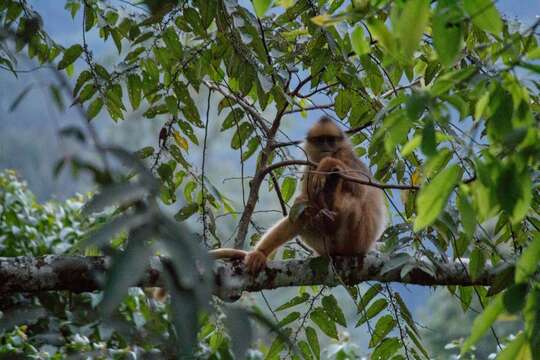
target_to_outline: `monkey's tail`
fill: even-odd
[[[221,259],[226,258],[239,259],[243,258],[246,256],[247,252],[242,250],[230,248],[219,248],[221,249],[217,249],[209,251],[210,256],[214,258],[215,259]]]

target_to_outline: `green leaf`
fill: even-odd
[[[139,159],[144,159],[149,157],[153,155],[154,153],[154,148],[151,146],[146,146],[148,147],[144,147],[136,151],[135,154]]]
[[[245,142],[254,130],[252,125],[247,122],[243,122],[239,127],[233,136],[231,142],[231,147],[236,150],[240,148]]]
[[[382,290],[382,285],[379,283],[377,283],[373,285],[364,293],[359,302],[359,306],[366,307],[367,307],[372,299]]]
[[[395,352],[401,347],[400,341],[396,338],[386,338],[377,346],[371,355],[370,359],[390,359]]]
[[[243,162],[250,158],[260,146],[260,141],[258,137],[252,137],[249,141],[247,145],[247,149],[243,151],[241,160]]]
[[[138,75],[134,74],[130,74],[127,79],[127,83],[128,95],[133,110],[135,110],[139,107],[141,99],[142,86],[141,81]]]
[[[526,297],[528,290],[528,284],[524,283],[514,285],[506,290],[503,295],[503,303],[505,308],[508,313],[517,313],[522,309],[525,304]]]
[[[479,120],[482,116],[489,103],[490,95],[490,93],[486,91],[478,100],[475,105],[474,120]]]
[[[178,102],[175,96],[174,95],[170,95],[165,98],[165,103],[169,113],[170,114],[174,116],[177,116],[178,114]]]
[[[103,101],[98,97],[90,104],[87,110],[87,114],[88,120],[91,120],[97,116],[101,110],[103,105]]]
[[[369,343],[370,348],[378,345],[390,332],[395,327],[397,323],[395,319],[391,315],[387,314],[378,319],[372,336]]]
[[[370,32],[375,40],[380,44],[395,58],[397,57],[396,50],[396,40],[388,30],[384,22],[378,19],[372,18],[368,23],[368,27]]]
[[[328,295],[323,297],[322,303],[324,310],[332,320],[336,322],[345,328],[347,325],[345,316],[336,299],[333,295]]]
[[[185,185],[183,193],[185,199],[189,202],[193,202],[192,195],[193,192],[197,186],[197,183],[193,181],[190,181]]]
[[[414,225],[414,231],[418,231],[426,227],[435,221],[440,213],[444,208],[455,185],[459,180],[461,176],[461,169],[456,165],[452,165],[435,176],[432,181],[421,189],[418,195],[416,203],[418,211],[418,215],[415,220]]]
[[[317,336],[317,332],[311,326],[307,326],[305,331],[309,346],[311,350],[317,359],[320,359],[321,355],[321,348],[319,344],[319,339]]]
[[[347,91],[341,89],[335,99],[335,111],[338,116],[342,119],[344,119],[351,108],[351,103],[350,96]]]
[[[437,143],[436,139],[434,123],[432,121],[428,121],[425,125],[422,132],[422,138],[421,147],[422,151],[425,155],[429,157],[433,156],[437,154]]]
[[[196,213],[200,206],[196,203],[191,203],[181,208],[174,216],[174,218],[178,221],[183,221],[187,219],[193,215],[195,213]]]
[[[281,305],[279,307],[275,309],[276,312],[284,310],[289,308],[303,303],[310,299],[310,295],[306,292],[305,292],[300,295],[298,295]]]
[[[396,36],[400,41],[401,48],[405,57],[406,61],[410,61],[414,53],[418,46],[424,31],[428,23],[430,13],[429,0],[410,0],[405,3],[404,8],[396,23],[395,32]]]
[[[463,311],[467,311],[469,308],[472,301],[473,291],[474,290],[470,287],[459,286],[459,298]]]
[[[355,327],[357,327],[361,325],[365,322],[369,320],[374,317],[382,311],[388,306],[388,304],[387,300],[381,298],[376,300],[365,312],[363,311],[360,312],[361,317],[356,324]]]
[[[258,17],[260,17],[264,16],[266,12],[269,8],[272,2],[272,0],[253,0],[253,4],[255,12]]]
[[[338,340],[338,335],[335,323],[321,307],[317,307],[312,311],[310,315],[310,319],[328,336],[337,340]]]
[[[195,144],[198,145],[199,143],[198,139],[195,133],[191,124],[183,120],[179,120],[177,123],[180,128],[185,135]]]
[[[487,122],[488,128],[488,134],[492,139],[501,140],[508,134],[512,132],[513,128],[511,119],[513,114],[513,103],[512,96],[509,92],[499,86],[496,91],[489,97],[489,106],[492,113]]]
[[[496,192],[500,204],[505,213],[509,215],[514,224],[519,223],[528,213],[532,199],[532,186],[530,178],[526,172],[520,172],[513,162],[511,164],[504,166],[497,179],[496,188]]]
[[[302,340],[301,339],[298,343],[298,346],[301,352],[303,359],[309,360],[313,359],[313,355],[310,348],[308,343],[306,341]]]
[[[523,317],[525,325],[525,333],[529,341],[530,348],[535,350],[540,349],[540,288],[537,286],[530,289],[529,293],[526,298],[525,308],[523,310]],[[532,359],[537,360],[540,358],[540,354],[538,351],[534,351]]]
[[[477,316],[473,323],[471,331],[471,335],[467,338],[462,347],[461,352],[462,355],[469,351],[473,345],[477,343],[480,339],[489,329],[496,320],[499,315],[504,311],[504,308],[501,293],[494,298],[479,316]]]
[[[307,338],[309,344],[312,351],[315,355],[318,360],[320,357],[320,347],[318,337],[316,332],[312,327],[308,326],[305,329],[306,338]]]
[[[492,0],[464,0],[463,6],[468,15],[470,16],[473,23],[481,29],[497,36],[502,31],[503,25],[500,15]]]
[[[88,32],[95,25],[96,17],[94,11],[92,7],[87,5],[84,10],[84,22],[85,32]]]
[[[402,147],[401,151],[401,155],[405,157],[406,156],[410,155],[413,151],[421,145],[422,141],[422,136],[420,135],[416,135]]]
[[[486,260],[483,252],[480,248],[476,247],[475,247],[471,253],[470,257],[469,270],[471,278],[474,280],[478,279],[478,278],[482,273],[484,269],[485,265],[485,260]]]
[[[283,327],[287,325],[300,318],[301,315],[300,312],[290,312],[286,317],[279,321],[278,325],[279,327]]]
[[[399,312],[401,316],[405,321],[410,328],[416,333],[417,333],[416,324],[415,325],[413,316],[405,303],[401,297],[398,292],[394,292],[394,297],[398,305]]]
[[[58,65],[58,69],[60,70],[64,69],[76,61],[78,57],[82,54],[83,50],[82,46],[78,44],[76,44],[65,50],[64,55],[61,61],[60,61]]]
[[[463,189],[460,189],[457,199],[457,207],[460,213],[460,217],[464,232],[471,239],[474,234],[476,226],[476,214],[468,198]]]
[[[280,336],[277,336],[272,343],[269,350],[268,351],[265,356],[264,360],[269,360],[280,359],[279,355],[282,351],[284,348],[285,344],[283,340]]]
[[[426,359],[430,359],[431,358],[427,350],[421,342],[417,335],[417,333],[413,332],[410,327],[407,327],[406,330],[407,334],[416,346],[417,349],[424,355]]]
[[[129,64],[133,62],[138,59],[141,54],[146,50],[144,47],[139,47],[127,54],[125,58],[125,62]]]
[[[94,84],[86,84],[82,89],[78,96],[76,100],[77,102],[82,104],[83,103],[87,100],[91,98],[95,93],[95,88]]]
[[[137,214],[130,214],[118,216],[118,217],[102,226],[97,230],[91,233],[89,237],[80,245],[81,248],[85,248],[90,246],[101,247],[108,243],[121,231],[129,230],[141,225],[147,221],[148,215],[143,213]]]
[[[83,211],[87,214],[89,214],[103,211],[106,207],[125,204],[129,204],[145,196],[148,190],[140,183],[116,183],[102,188],[100,192],[94,195],[91,200],[84,205]]]
[[[440,62],[447,67],[452,66],[455,62],[463,46],[464,29],[463,20],[463,14],[458,4],[452,0],[437,1],[437,5],[433,19],[432,31],[434,47],[437,52]]]
[[[515,283],[522,283],[528,281],[529,277],[533,275],[537,269],[540,262],[540,235],[537,235],[525,249],[516,264],[515,277]]]
[[[73,95],[76,96],[76,95],[84,84],[91,79],[92,79],[92,75],[90,71],[86,70],[85,70],[81,72],[76,82],[76,84],[73,90]]]
[[[297,179],[292,177],[286,177],[283,181],[281,187],[281,193],[284,201],[287,202],[291,199],[295,192],[297,183]]]
[[[105,314],[110,314],[115,309],[117,305],[127,293],[129,287],[135,285],[144,272],[151,253],[150,247],[146,246],[144,242],[149,236],[149,231],[139,229],[133,237],[130,237],[126,250],[119,256],[115,257],[104,288],[103,298],[100,304],[101,308]]]
[[[363,29],[359,26],[357,26],[351,35],[351,44],[353,49],[358,56],[364,55],[370,52],[370,46],[369,42],[364,35],[364,33]]]
[[[522,331],[515,339],[508,344],[506,346],[497,356],[497,360],[529,360],[533,357],[530,352],[529,345],[527,344],[525,335]]]
[[[174,57],[178,59],[181,59],[183,53],[181,44],[178,36],[175,29],[170,25],[163,33],[162,38],[167,47],[167,50],[171,52]]]
[[[243,118],[244,116],[244,112],[242,109],[238,108],[233,108],[229,113],[225,119],[223,123],[220,131],[224,131],[236,125],[238,125]]]

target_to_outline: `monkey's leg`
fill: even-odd
[[[277,223],[264,234],[262,238],[257,244],[253,250],[247,253],[244,261],[249,271],[253,273],[262,269],[266,262],[267,257],[280,246],[293,238],[299,234],[301,227],[300,221],[292,222],[287,216]]]
[[[320,229],[321,232],[328,235],[333,234],[337,231],[337,225],[340,205],[343,197],[343,179],[337,174],[328,174],[325,185],[318,197],[318,203],[317,205],[320,210],[315,217],[315,221]]]

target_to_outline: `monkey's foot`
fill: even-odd
[[[325,234],[334,232],[336,227],[336,222],[337,212],[335,212],[325,208],[319,210],[319,211],[312,220],[312,224],[320,231]]]
[[[315,216],[317,217],[319,221],[324,221],[329,222],[327,221],[334,222],[335,222],[337,214],[337,212],[324,208],[325,209],[320,209],[317,215]]]

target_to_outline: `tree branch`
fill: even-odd
[[[435,264],[436,273],[425,272],[426,265],[423,261],[410,258],[416,266],[402,278],[400,274],[403,267],[410,263],[402,264],[387,271],[383,271],[383,267],[391,261],[388,256],[377,252],[372,252],[363,257],[334,257],[331,264],[329,258],[317,257],[298,260],[270,261],[265,269],[254,275],[246,273],[244,266],[240,261],[225,262],[219,261],[214,268],[215,284],[214,294],[224,299],[237,299],[243,291],[253,292],[265,289],[273,289],[282,287],[318,285],[337,286],[343,283],[351,285],[367,281],[392,282],[430,286],[442,285],[479,286],[488,286],[493,284],[496,276],[514,265],[508,263],[495,267],[488,264],[477,278],[471,279],[465,266],[459,262],[443,262]],[[20,292],[29,293],[66,290],[77,292],[86,292],[99,290],[110,264],[109,258],[101,256],[82,256],[49,255],[40,257],[22,257],[0,258],[0,296]],[[160,259],[156,257],[150,261],[151,265],[137,285],[143,287],[163,286],[159,263]],[[466,259],[461,259],[467,265]]]
[[[337,172],[338,175],[345,180],[365,185],[370,186],[376,187],[382,189],[389,189],[412,190],[419,190],[420,186],[415,185],[401,184],[383,184],[372,180],[368,177],[364,175],[366,179],[362,179],[355,176],[352,176]],[[315,168],[317,167],[317,163],[307,160],[285,160],[285,161],[274,163],[268,166],[260,172],[260,176],[264,177],[269,173],[278,168],[293,165],[300,165],[311,166]],[[328,174],[332,174],[335,172],[318,172],[312,169],[312,172],[317,173]]]
[[[265,133],[266,136],[269,132],[269,128],[267,124],[268,120],[267,120],[260,114],[258,110],[247,102],[240,96],[231,92],[227,89],[223,88],[221,85],[213,83],[204,79],[203,82],[209,89],[216,91],[225,97],[235,102],[255,119],[257,123]]]

